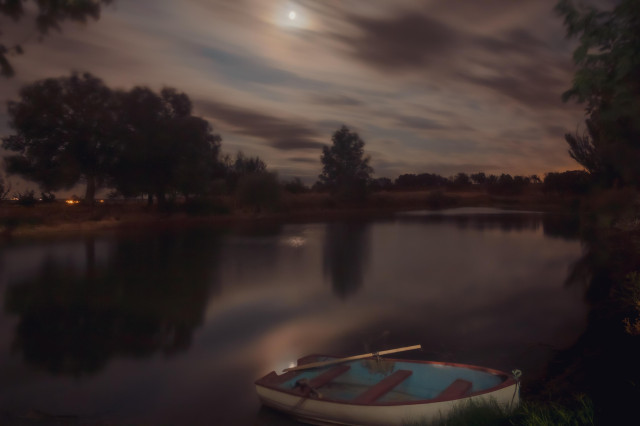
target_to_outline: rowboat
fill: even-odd
[[[519,385],[516,377],[502,371],[470,365],[441,362],[380,358],[381,352],[345,358],[317,355],[310,355],[298,360],[298,366],[286,370],[282,375],[273,371],[255,382],[257,394],[264,405],[289,414],[302,422],[319,425],[335,424],[346,425],[401,425],[413,421],[432,420],[445,416],[454,409],[471,401],[481,403],[493,401],[506,410],[514,408],[519,402]],[[396,352],[407,349],[402,348],[386,352]]]

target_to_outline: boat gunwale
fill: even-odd
[[[324,398],[319,398],[308,395],[306,396],[299,391],[292,389],[284,389],[278,386],[283,383],[279,380],[275,383],[265,379],[275,373],[277,377],[282,377],[285,373],[278,375],[273,371],[257,380],[254,384],[268,389],[298,397],[311,399],[322,402],[327,402],[358,406],[394,406],[428,404],[451,401],[456,401],[487,394],[516,385],[517,383],[513,376],[503,371],[481,366],[467,364],[437,361],[415,360],[407,359],[381,358],[388,361],[412,363],[415,364],[431,364],[469,369],[488,373],[499,376],[506,377],[505,381],[495,386],[482,390],[467,394],[458,398],[443,398],[439,397],[409,401],[394,401],[380,402],[376,401],[369,403],[356,403],[342,399]],[[326,357],[339,359],[338,357],[323,355],[309,355],[301,359],[307,360],[313,357]],[[347,361],[346,363],[374,359],[377,357],[373,356],[361,360]]]

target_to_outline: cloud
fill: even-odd
[[[394,77],[409,73],[443,87],[459,86],[458,90],[464,92],[466,87],[472,90],[469,95],[479,90],[490,91],[514,100],[529,107],[562,107],[560,95],[568,86],[571,79],[571,65],[568,45],[558,53],[532,29],[518,26],[488,33],[475,31],[466,26],[452,24],[442,16],[437,18],[417,10],[400,10],[388,16],[366,17],[351,15],[349,19],[356,30],[353,34],[339,37],[347,46],[352,56],[375,70]],[[493,1],[492,8],[509,10],[504,1]],[[467,12],[476,7],[467,2],[459,8]]]
[[[310,100],[315,103],[330,106],[343,106],[347,107],[354,106],[359,106],[363,105],[363,102],[353,97],[345,95],[335,94],[314,94],[310,96]]]
[[[221,121],[230,126],[238,133],[266,140],[271,147],[281,150],[319,149],[324,145],[316,140],[319,136],[315,130],[306,124],[291,121],[245,108],[237,107],[209,100],[194,101],[196,111],[212,121],[217,122]]]
[[[381,70],[396,73],[407,69],[412,70],[436,63],[456,49],[460,42],[460,33],[446,24],[428,16],[412,12],[405,12],[390,18],[372,18],[352,15],[350,19],[352,24],[358,29],[359,34],[342,38],[351,46],[351,53],[361,60],[372,65]]]

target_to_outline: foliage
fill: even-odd
[[[470,186],[471,184],[471,180],[469,176],[465,173],[460,172],[455,176],[451,179],[451,184],[454,188],[458,189],[462,189]]]
[[[323,169],[319,177],[321,183],[341,198],[357,200],[365,197],[368,183],[373,170],[369,165],[370,157],[364,157],[364,147],[365,143],[356,132],[352,132],[349,128],[343,125],[340,129],[335,132],[332,137],[332,145],[323,147],[321,158]]]
[[[522,176],[517,175],[514,177],[509,174],[502,174],[498,177],[491,175],[486,180],[489,192],[493,194],[510,195],[517,195],[522,193],[526,186],[530,184],[530,179]]]
[[[372,179],[370,183],[370,187],[372,191],[384,191],[388,190],[393,189],[393,183],[389,178],[383,177],[379,177],[381,178]]]
[[[219,199],[199,196],[197,197],[191,198],[185,201],[184,206],[184,210],[187,214],[196,216],[220,214],[229,214],[230,210],[228,206],[224,205]]]
[[[235,159],[232,159],[229,155],[225,155],[221,163],[223,168],[223,173],[227,187],[227,190],[231,193],[235,192],[240,179],[244,176],[252,174],[258,174],[265,173],[267,168],[266,164],[258,156],[254,157],[247,157],[241,150],[236,153]]]
[[[554,193],[578,195],[584,195],[589,191],[592,185],[592,180],[590,176],[586,171],[576,170],[575,171],[553,172],[546,174],[543,183],[543,191],[546,193]]]
[[[0,176],[0,201],[5,200],[11,189],[11,188],[10,184],[5,184],[5,182],[1,175]]]
[[[17,198],[17,203],[22,206],[30,207],[35,205],[36,203],[35,193],[33,190],[29,190],[24,192],[15,194],[15,198]]]
[[[480,173],[471,174],[470,179],[476,184],[481,185],[485,183],[487,179],[487,178],[484,172],[478,172]]]
[[[221,139],[219,135],[212,133],[212,128],[206,120],[191,115],[192,105],[187,95],[170,88],[163,89],[159,95],[145,87],[136,87],[130,91],[117,93],[119,123],[115,146],[114,164],[110,171],[111,183],[122,195],[131,196],[143,193],[156,197],[160,206],[165,204],[167,193],[178,192],[186,196],[206,193],[211,178],[214,165],[217,161]]]
[[[5,158],[8,173],[18,174],[37,183],[46,191],[69,188],[82,181],[86,182],[86,200],[93,201],[96,189],[106,178],[112,154],[112,137],[116,119],[112,93],[101,80],[87,73],[81,74],[73,73],[70,77],[48,78],[23,87],[20,92],[20,102],[10,101],[8,107],[11,128],[16,132],[2,139],[4,149],[18,153]]]
[[[440,175],[427,173],[417,174],[404,174],[399,176],[394,183],[395,187],[399,189],[417,189],[439,187],[447,184],[448,180]]]
[[[283,187],[285,191],[294,194],[298,194],[308,192],[309,188],[300,180],[301,179],[297,177],[289,181],[283,182]]]
[[[55,201],[56,197],[54,193],[50,192],[41,192],[41,201],[44,203],[51,203]]]
[[[267,210],[274,211],[278,209],[280,205],[281,195],[281,190],[276,173],[262,172],[245,174],[239,179],[236,190],[236,196],[239,203],[243,206],[252,208],[257,213]]]
[[[564,100],[573,99],[586,104],[587,122],[587,132],[574,135],[568,133],[565,137],[570,146],[570,155],[606,185],[627,184],[640,185],[640,168],[636,167],[640,160],[640,3],[636,0],[620,0],[612,10],[604,11],[580,3],[577,7],[572,0],[559,0],[555,10],[563,17],[568,37],[579,37],[579,44],[572,57],[577,67],[572,86],[563,96]]]
[[[629,294],[627,297],[627,302],[633,305],[635,312],[635,318],[625,317],[623,321],[625,326],[625,330],[629,335],[640,336],[640,272],[636,271],[628,274],[625,281],[625,286]]]
[[[60,24],[67,20],[85,23],[90,18],[95,20],[99,19],[102,4],[109,4],[114,0],[75,0],[71,1],[67,0],[62,1],[58,0],[38,0],[33,2],[37,7],[37,11],[35,15],[35,27],[41,39],[45,35],[52,29],[60,31]],[[9,54],[23,54],[23,47],[19,44],[8,46],[0,41],[0,73],[5,77],[9,77],[14,76],[15,72],[7,57]],[[14,21],[18,21],[26,14],[31,16],[34,14],[26,13],[24,5],[26,0],[0,0],[0,14],[6,15]]]

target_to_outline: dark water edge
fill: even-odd
[[[414,261],[423,257],[406,255],[394,257],[393,248],[426,249],[422,240],[411,235],[428,228],[430,239],[444,238],[435,247],[445,255],[436,262],[425,265],[441,277],[451,274],[462,259],[479,257],[475,250],[465,253],[465,235],[480,235],[490,249],[494,238],[532,238],[539,232],[547,239],[573,243],[581,236],[579,222],[568,216],[525,214],[509,215],[473,210],[454,213],[417,215],[377,221],[374,225],[357,221],[338,221],[322,225],[322,237],[314,236],[319,228],[312,226],[292,229],[290,225],[273,223],[238,230],[198,229],[187,232],[130,233],[113,240],[85,239],[79,258],[75,249],[62,261],[54,255],[65,250],[57,248],[41,262],[33,279],[6,279],[2,299],[5,317],[12,321],[11,357],[30,366],[26,378],[40,377],[69,381],[72,389],[112,373],[153,374],[150,363],[197,376],[197,391],[177,378],[155,384],[187,386],[187,394],[181,401],[185,408],[173,409],[167,424],[199,424],[198,417],[209,410],[209,419],[222,424],[283,424],[285,417],[257,406],[250,385],[272,362],[247,371],[241,365],[256,358],[227,361],[233,352],[251,339],[257,340],[283,323],[300,332],[300,321],[310,321],[309,312],[322,316],[362,312],[368,320],[342,336],[328,332],[336,324],[308,324],[306,329],[320,341],[301,345],[343,355],[422,342],[426,350],[406,357],[474,363],[507,369],[518,367],[525,369],[523,397],[560,400],[577,392],[585,392],[594,399],[600,419],[608,419],[634,397],[634,379],[640,376],[630,363],[638,356],[633,339],[617,324],[620,313],[607,302],[610,289],[623,268],[633,269],[635,264],[616,261],[633,255],[634,245],[625,246],[618,237],[591,242],[582,239],[586,252],[571,261],[562,286],[587,298],[588,317],[586,332],[578,323],[563,332],[578,337],[576,341],[549,344],[527,341],[516,327],[553,327],[542,320],[550,314],[535,307],[548,306],[549,293],[523,293],[531,302],[522,313],[522,297],[483,305],[482,293],[473,293],[472,301],[438,309],[438,304],[413,305],[408,301],[398,302],[412,308],[395,310],[391,324],[387,314],[371,317],[366,313],[391,294],[384,290],[380,274],[409,280],[418,273]],[[5,422],[20,424],[115,424],[162,424],[163,413],[139,416],[135,407],[114,407],[111,412],[48,410],[33,404],[14,409],[1,405]],[[255,280],[264,280],[273,294],[262,292],[262,299],[244,304],[258,323],[246,324],[246,309],[226,309],[221,327],[209,322],[210,300],[226,295],[230,275],[236,279],[234,288],[256,292]],[[490,346],[471,341],[459,314],[494,322],[507,331],[489,337]],[[328,297],[322,292],[300,306],[280,302],[284,295],[298,297],[295,285],[279,290],[278,282],[295,278],[301,282],[301,289],[330,288]],[[278,265],[302,263],[319,258],[321,264],[311,263],[314,277],[306,277],[306,268],[281,268],[272,278],[263,274]],[[25,378],[5,369],[0,377],[5,389]],[[214,368],[194,354],[199,351],[215,357],[212,362],[227,362],[224,368]],[[223,413],[226,404],[247,404],[243,414]],[[495,255],[504,256],[501,263],[517,262],[518,256],[488,250]],[[400,232],[398,227],[409,229],[402,244],[389,239]],[[516,264],[504,283],[522,280]],[[376,239],[385,237],[390,251],[374,248]],[[454,299],[473,289],[461,287],[462,292],[445,295],[442,300]],[[510,249],[523,250],[536,241],[524,240]],[[608,375],[600,361],[615,366],[617,375]],[[311,230],[306,243],[298,240],[300,229]],[[150,389],[126,389],[132,399]],[[482,318],[498,307],[508,315]],[[204,378],[207,374],[228,386],[226,390]],[[501,321],[512,316],[518,311],[513,329]],[[440,229],[456,229],[458,234],[437,234]],[[203,352],[207,340],[216,347]],[[185,362],[198,366],[192,370],[184,367]],[[231,331],[224,325],[240,323]],[[84,396],[88,401],[101,396]],[[415,313],[419,306],[428,310]],[[304,252],[316,250],[307,258]]]

